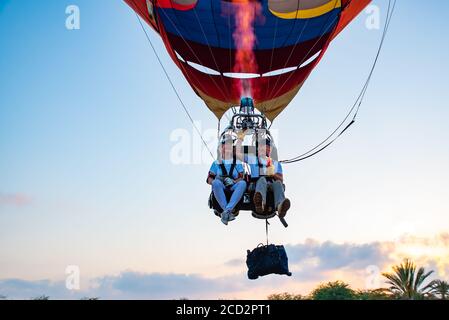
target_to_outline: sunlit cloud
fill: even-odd
[[[443,233],[432,237],[419,237],[411,235],[406,235],[402,237],[397,241],[393,255],[396,259],[411,258],[419,264],[431,267],[442,277],[448,277],[449,273],[449,233]]]
[[[290,245],[286,248],[289,254],[291,263],[296,264],[309,263],[316,270],[322,271],[344,268],[359,269],[374,263],[383,264],[389,260],[389,251],[380,243],[358,244],[346,243],[340,244],[328,241],[323,243],[313,240],[306,240],[303,244]]]

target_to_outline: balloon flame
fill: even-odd
[[[233,73],[245,73],[258,74],[258,66],[254,51],[257,40],[254,29],[254,23],[257,18],[262,17],[262,7],[259,1],[245,0],[234,0],[232,1],[235,6],[235,18],[236,28],[233,34],[233,37],[236,49],[235,62],[233,68]],[[240,92],[241,96],[247,96],[254,97],[255,93],[252,85],[253,79],[237,79],[234,84]]]

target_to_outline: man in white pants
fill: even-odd
[[[253,200],[255,205],[256,212],[260,214],[264,212],[266,204],[267,192],[270,188],[273,192],[274,196],[274,204],[280,218],[284,218],[290,208],[291,204],[289,199],[285,197],[284,191],[282,166],[279,162],[271,158],[271,141],[267,139],[259,141],[258,152],[258,158],[255,156],[249,159],[249,164],[251,171],[251,178],[258,178],[256,184],[255,192]]]

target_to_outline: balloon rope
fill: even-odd
[[[212,152],[201,133],[199,129],[196,125],[186,106],[176,88],[160,58],[147,32],[140,18],[137,13],[135,13],[141,27],[159,63],[164,73],[180,103],[183,109],[203,143],[206,148],[213,159],[215,160],[215,157],[214,157]]]
[[[336,129],[325,139],[319,144],[305,153],[290,159],[280,161],[281,163],[288,164],[299,162],[307,159],[319,153],[328,147],[341,137],[355,122],[359,112],[370,83],[378,62],[389,28],[395,9],[397,0],[389,0],[386,20],[384,29],[379,47],[368,77],[361,91],[349,112]],[[350,122],[346,125],[342,131],[335,136],[335,135],[344,125],[354,111],[355,109],[355,112]]]
[[[266,235],[267,247],[269,244],[269,228],[268,230],[269,224],[268,219],[266,219]]]

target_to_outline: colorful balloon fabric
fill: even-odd
[[[210,110],[219,118],[232,106],[238,105],[241,97],[247,95],[252,96],[258,109],[264,112],[271,121],[282,112],[296,95],[325,52],[331,42],[372,0],[129,0],[125,0],[161,37],[168,52],[193,89],[204,101]]]

